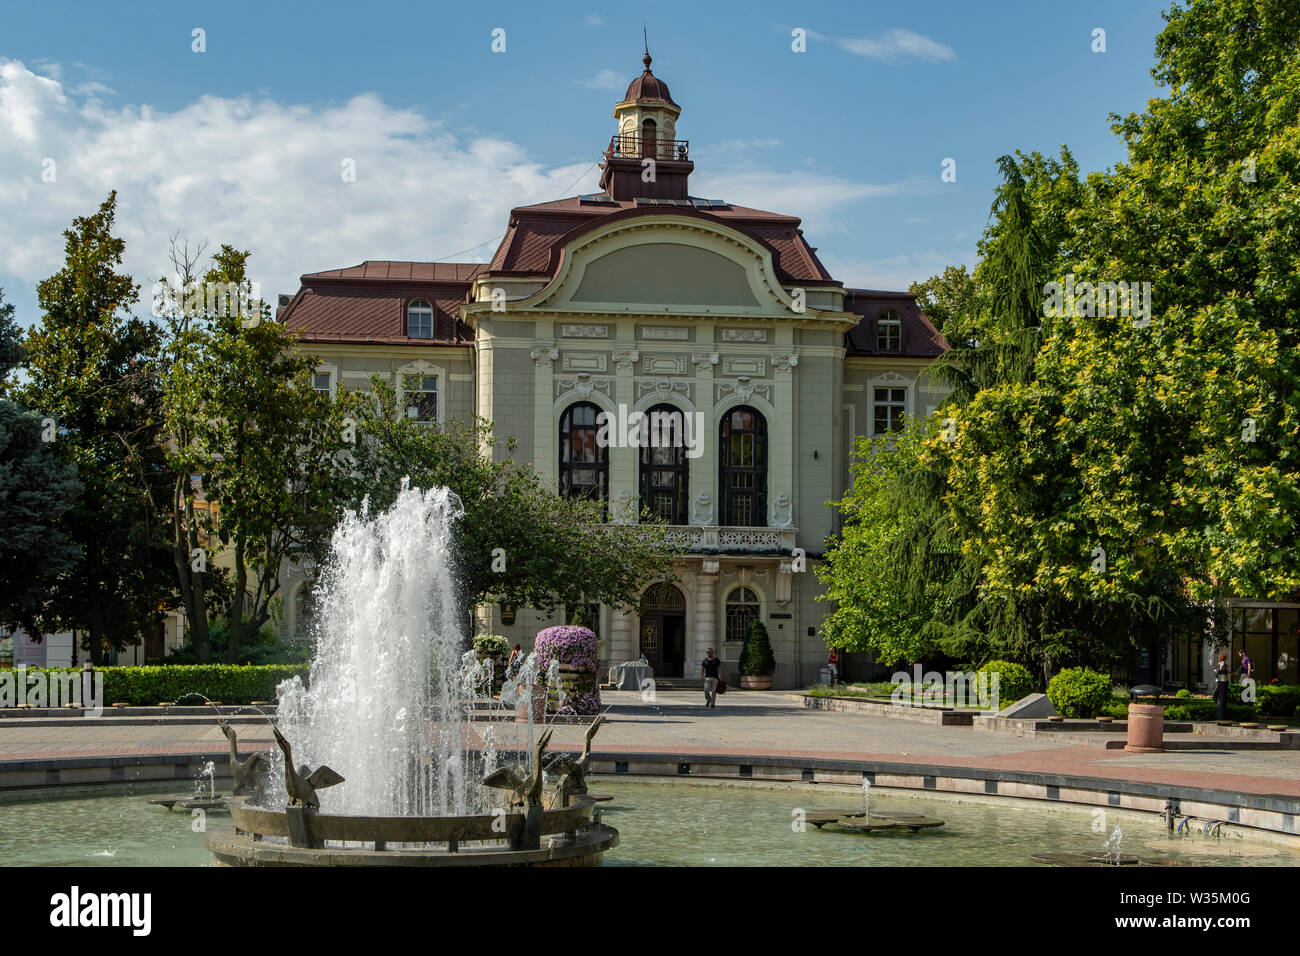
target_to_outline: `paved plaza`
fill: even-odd
[[[595,754],[677,753],[685,759],[722,755],[820,758],[1045,773],[1296,797],[1300,797],[1300,751],[1215,749],[1138,755],[1089,745],[871,715],[803,709],[800,701],[780,692],[736,692],[720,698],[717,710],[705,710],[700,693],[683,691],[659,692],[652,704],[635,692],[605,691],[601,696],[608,713],[593,748]],[[196,723],[154,718],[114,718],[110,710],[101,721],[86,721],[74,726],[38,718],[0,718],[0,761],[106,756],[225,753],[228,745],[214,722]],[[257,723],[238,724],[242,749],[270,748],[272,740],[268,727]],[[556,726],[550,749],[579,749],[585,726],[564,724]],[[513,724],[493,735],[500,741],[514,734]],[[480,737],[490,725],[481,721],[474,725]]]

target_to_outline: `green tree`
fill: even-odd
[[[43,319],[28,337],[25,369],[30,379],[18,392],[21,401],[39,415],[55,422],[54,452],[64,463],[75,466],[82,489],[75,506],[63,515],[63,527],[80,554],[76,568],[59,579],[38,625],[43,630],[78,629],[86,632],[91,663],[101,664],[106,644],[121,650],[152,630],[173,600],[161,525],[142,486],[164,480],[165,468],[157,440],[162,402],[150,361],[157,349],[158,331],[152,324],[126,314],[137,298],[137,285],[119,271],[125,243],[112,235],[117,195],[113,192],[93,216],[77,218],[65,235],[66,265],[37,288]]]
[[[946,267],[943,273],[920,282],[913,282],[909,287],[909,291],[917,296],[917,304],[941,333],[963,319],[971,316],[977,308],[977,288],[974,277],[964,265]]]
[[[394,387],[374,377],[369,394],[358,393],[360,419],[355,453],[357,473],[365,479],[357,494],[368,492],[372,509],[385,509],[396,497],[404,475],[416,487],[446,486],[460,497],[465,513],[455,526],[455,565],[464,609],[469,610],[491,597],[497,603],[551,610],[569,604],[600,602],[623,607],[634,606],[648,582],[670,577],[673,549],[665,543],[664,527],[644,516],[641,524],[605,523],[599,503],[564,498],[545,487],[529,466],[514,459],[514,441],[507,442],[499,456],[490,453],[495,442],[490,423],[482,421],[435,426],[414,422],[399,409]]]
[[[285,569],[295,561],[320,560],[345,503],[355,498],[355,478],[349,458],[348,402],[332,403],[329,395],[311,388],[316,359],[300,350],[293,334],[271,319],[267,305],[255,299],[245,270],[249,253],[222,245],[199,290],[185,293],[191,316],[177,341],[182,345],[170,364],[167,385],[167,419],[174,446],[170,450],[176,508],[183,510],[174,524],[168,551],[175,569],[177,553],[198,546],[198,531],[211,536],[231,555],[230,598],[223,615],[229,623],[226,661],[236,662],[241,643],[252,639],[270,619]],[[206,605],[198,590],[212,584],[210,566],[215,555],[205,554],[201,563],[210,567],[206,579],[179,568],[181,587],[192,590],[186,605],[191,614]],[[185,488],[189,475],[200,475],[196,506]],[[211,655],[207,642],[193,644],[202,662]],[[194,568],[189,552],[179,556],[187,568]]]
[[[39,639],[42,634],[38,622],[49,615],[48,601],[59,578],[74,569],[79,553],[63,527],[63,517],[75,505],[81,486],[73,466],[59,460],[49,442],[42,440],[45,432],[40,416],[7,399],[0,398],[0,626],[18,628]],[[3,302],[3,292],[0,288],[0,395],[4,394],[10,373],[22,360],[21,334],[14,318],[14,305]]]

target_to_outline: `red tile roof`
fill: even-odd
[[[277,314],[277,319],[292,329],[301,329],[303,342],[354,343],[420,345],[467,345],[473,342],[473,331],[457,319],[460,305],[466,300],[472,277],[486,268],[484,263],[435,263],[378,260],[302,276],[302,288]],[[430,302],[434,309],[433,338],[410,338],[406,332],[406,308],[416,298]]]
[[[617,215],[624,217],[669,213],[718,220],[754,238],[771,249],[778,275],[783,281],[838,285],[804,239],[798,218],[741,206],[711,207],[706,211],[687,205],[643,205],[634,200],[583,202],[578,196],[562,200],[517,208],[511,211],[510,225],[488,268],[487,272],[524,273],[553,276],[558,265],[560,248],[608,216]]]
[[[913,293],[855,289],[848,289],[844,305],[844,310],[864,316],[858,325],[845,334],[845,347],[848,356],[897,356],[933,358],[948,350],[950,346],[922,312]],[[892,309],[900,314],[902,329],[902,351],[882,351],[878,347],[876,322],[881,313]]]

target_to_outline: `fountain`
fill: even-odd
[[[532,695],[554,683],[555,674],[541,675],[531,655],[496,700],[483,699],[483,687],[491,688],[490,664],[467,652],[456,600],[450,545],[452,525],[462,513],[458,499],[446,489],[414,490],[404,481],[395,504],[382,514],[348,513],[334,533],[331,556],[317,589],[317,649],[307,687],[296,676],[278,689],[280,704],[274,733],[278,747],[267,757],[262,792],[229,800],[234,829],[210,833],[204,843],[220,863],[240,865],[568,865],[598,863],[603,852],[617,844],[617,831],[601,824],[583,783],[594,724],[583,757],[553,766],[562,772],[556,793],[543,793],[547,767],[542,758],[553,731],[536,732]],[[517,724],[492,723],[480,738],[473,720],[492,707],[528,715]],[[497,740],[498,727],[514,727],[514,742]],[[502,789],[516,793],[509,806],[502,806]],[[497,765],[503,757],[517,759],[515,767]]]

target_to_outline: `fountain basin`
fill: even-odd
[[[295,808],[274,810],[250,805],[245,798],[232,799],[229,804],[233,826],[212,831],[203,842],[219,864],[238,866],[533,866],[546,865],[577,866],[600,865],[603,852],[618,845],[618,830],[591,819],[596,800],[577,796],[567,807],[540,811],[541,846],[533,849],[510,849],[506,843],[512,830],[524,824],[524,813],[451,816],[354,816],[329,814]],[[327,846],[326,841],[371,844],[370,848]],[[413,848],[387,849],[388,844],[441,844]],[[488,844],[462,848],[463,843]]]

